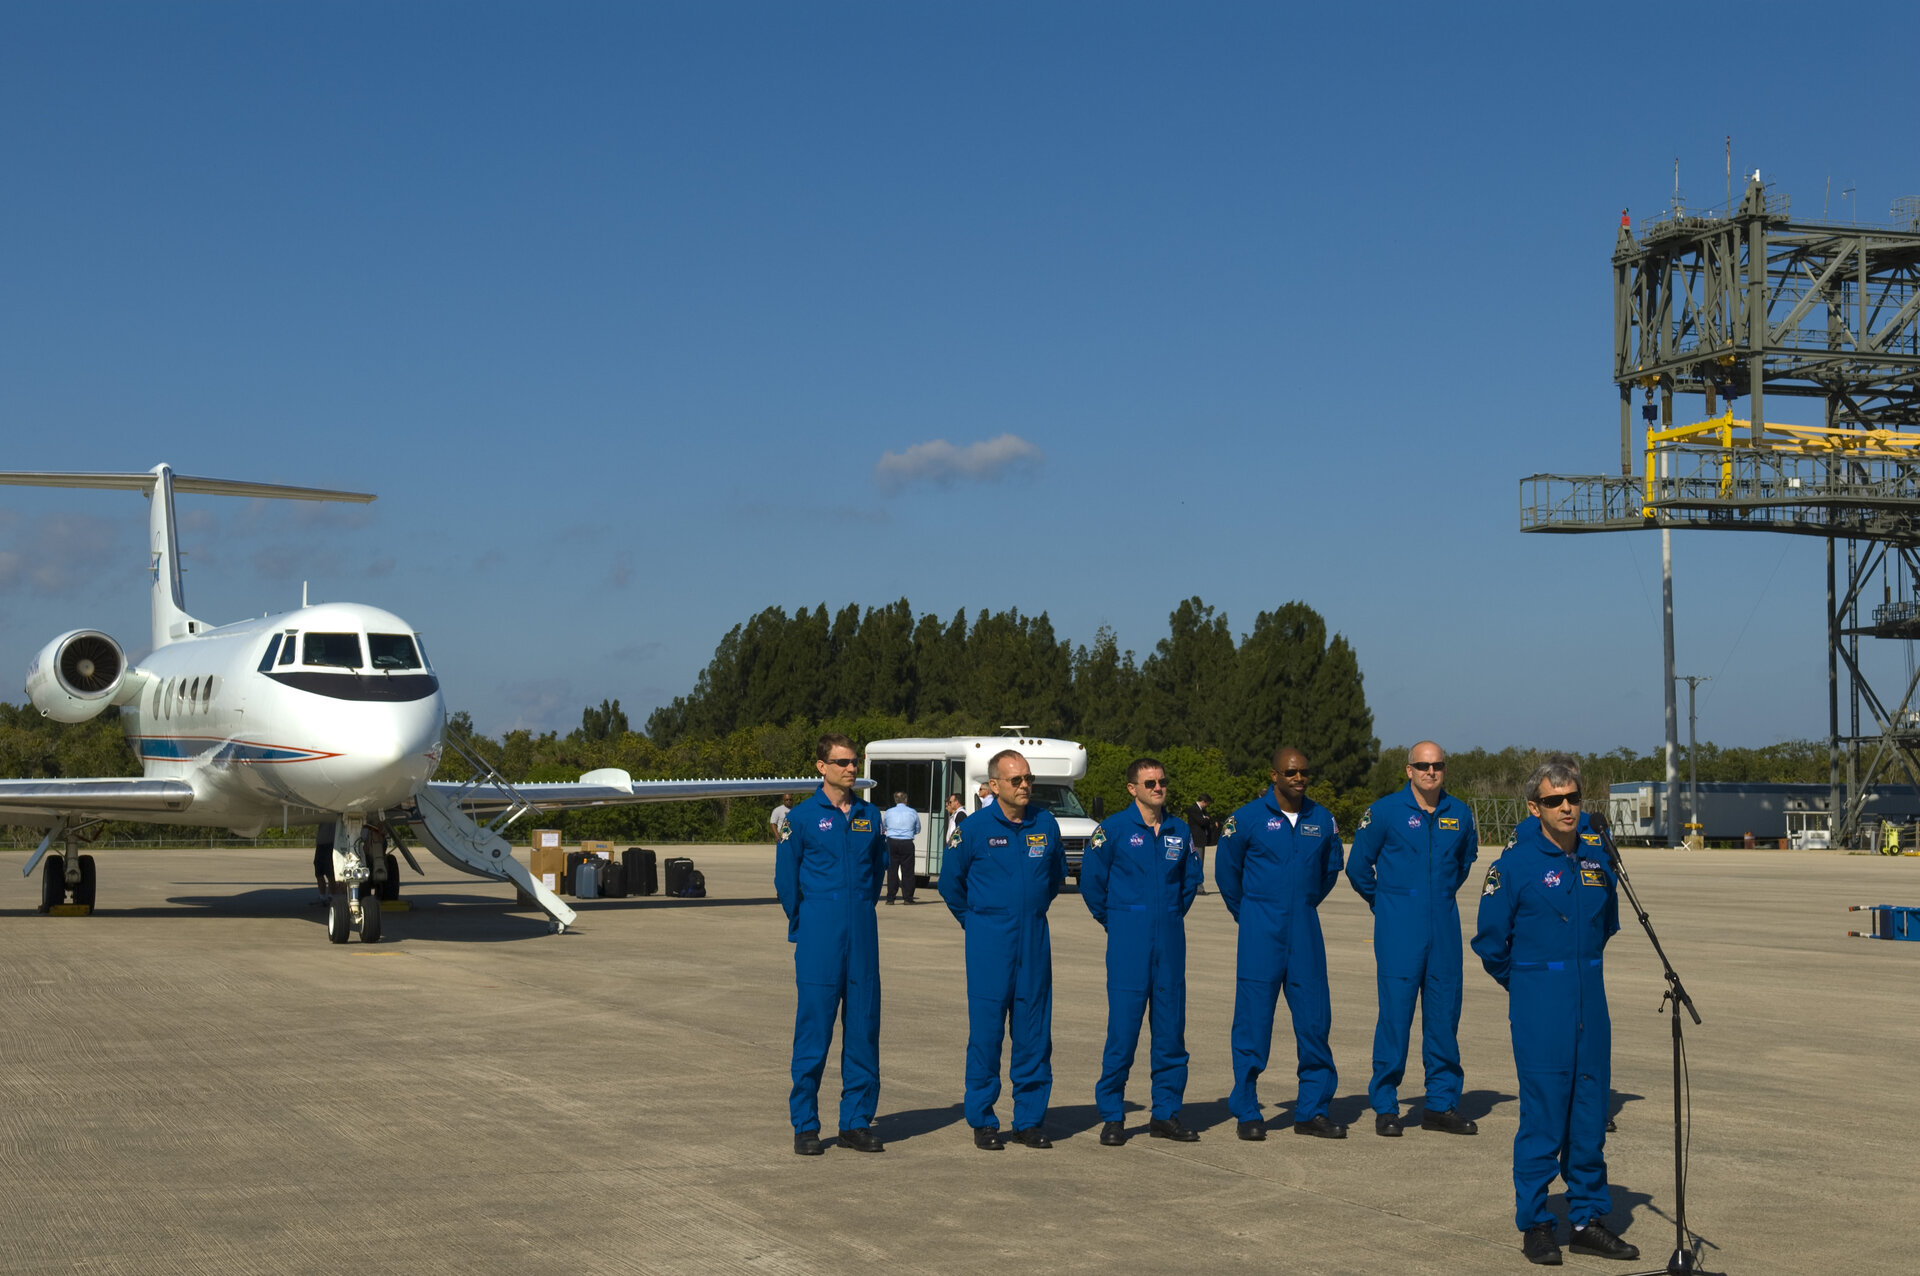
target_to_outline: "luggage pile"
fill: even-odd
[[[558,834],[548,830],[535,830],[531,867],[532,873],[554,892],[581,899],[660,895],[663,875],[666,895],[684,898],[705,898],[706,892],[704,876],[687,857],[671,857],[662,862],[655,850],[632,846],[615,855],[609,842],[583,841],[578,849],[567,851],[558,845]]]

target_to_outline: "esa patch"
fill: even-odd
[[[1549,869],[1544,873],[1543,882],[1549,888],[1557,888],[1563,880],[1563,875],[1559,869]]]
[[[1483,887],[1482,896],[1494,895],[1500,888],[1501,880],[1497,865],[1490,866],[1486,875]]]
[[[1459,819],[1450,817],[1438,817],[1438,826],[1443,831],[1458,831],[1460,828]]]
[[[853,832],[869,833],[873,830],[869,819],[852,819],[851,826]]]
[[[1603,872],[1595,869],[1582,868],[1581,873],[1582,884],[1586,886],[1605,887],[1606,880]]]
[[[1591,860],[1582,860],[1579,865],[1584,869],[1601,870],[1606,866],[1597,861]]]
[[[1030,858],[1042,857],[1047,852],[1049,839],[1045,833],[1031,833],[1026,836],[1027,852]]]
[[[1009,838],[1002,836],[998,837],[988,837],[987,842],[988,847],[1005,847],[1009,845]]]
[[[1130,846],[1139,847],[1144,845],[1145,839],[1143,835],[1137,833],[1130,836],[1129,841]]]
[[[822,817],[818,823],[818,827],[822,832],[831,831],[833,824],[831,817]]]
[[[1235,816],[1230,815],[1226,821],[1223,830],[1223,837],[1228,838],[1235,836],[1237,829]]]

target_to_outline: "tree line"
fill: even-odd
[[[1357,657],[1343,635],[1331,635],[1317,611],[1297,600],[1257,615],[1250,630],[1236,640],[1226,615],[1193,596],[1170,614],[1168,634],[1141,660],[1104,626],[1083,646],[1057,636],[1048,616],[1008,611],[915,616],[907,599],[864,611],[851,604],[830,616],[824,603],[813,609],[769,607],[725,634],[691,692],[653,711],[644,734],[662,745],[689,738],[717,738],[752,725],[873,716],[912,723],[920,735],[986,734],[1015,722],[1038,734],[1148,749],[1185,745],[1218,752],[1233,771],[1259,770],[1282,739],[1306,750],[1324,779],[1343,792],[1362,783],[1379,754]]]

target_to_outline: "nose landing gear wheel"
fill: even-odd
[[[65,856],[60,854],[49,854],[42,860],[42,899],[38,911],[44,914],[50,912],[52,908],[65,902],[66,890],[64,882]]]
[[[379,942],[381,936],[382,914],[380,901],[372,890],[363,891],[360,907],[360,938],[363,943],[374,944]]]
[[[352,930],[349,899],[346,888],[336,885],[330,894],[327,922],[327,933],[329,941],[336,944],[346,944]]]

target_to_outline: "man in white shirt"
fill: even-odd
[[[769,817],[769,825],[773,838],[776,842],[780,840],[783,821],[790,814],[792,794],[783,794],[780,802],[772,811]]]
[[[903,894],[906,905],[914,905],[915,877],[914,873],[915,839],[921,828],[918,812],[908,804],[906,792],[894,792],[895,804],[882,812],[882,825],[888,848],[888,859],[885,903],[892,906],[897,892]]]

